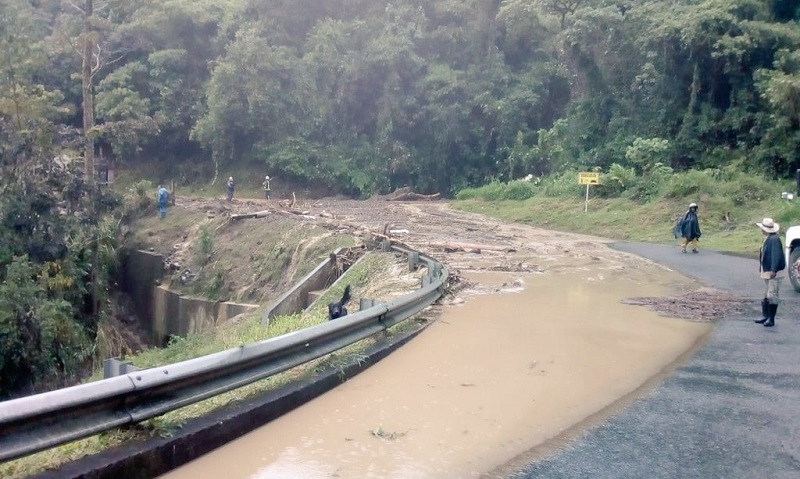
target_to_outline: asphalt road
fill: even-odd
[[[759,317],[763,283],[758,277],[758,261],[706,251],[696,254],[683,254],[674,246],[618,242],[615,248],[651,259],[718,289],[724,289],[741,298],[752,299],[753,309],[742,315],[717,321],[707,343],[653,391],[559,450],[525,468],[508,479],[556,478],[700,478],[704,479],[767,478],[800,478],[800,318],[800,293],[794,292],[788,280],[784,280],[781,291],[782,302],[776,317],[776,328],[765,328],[751,321]]]

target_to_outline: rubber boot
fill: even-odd
[[[762,318],[758,320],[754,320],[755,323],[759,324],[763,324],[768,320],[769,316],[770,309],[770,305],[767,298],[764,298],[761,303],[762,311]]]
[[[771,327],[775,325],[775,318],[778,306],[777,304],[770,304],[769,307],[770,308],[769,313],[769,317],[767,321],[763,323],[763,326],[767,327]]]

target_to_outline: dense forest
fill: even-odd
[[[232,165],[247,164],[296,183],[324,185],[334,192],[363,196],[408,185],[423,193],[454,194],[464,187],[581,169],[645,171],[663,166],[678,170],[732,167],[776,177],[792,176],[800,164],[800,5],[794,0],[408,0],[393,2],[356,0],[4,0],[0,5],[0,160],[4,181],[0,195],[0,398],[43,377],[74,375],[93,353],[107,300],[115,226],[123,219],[118,199],[94,181],[99,162],[113,161],[118,168],[143,166],[184,183],[209,183]]]

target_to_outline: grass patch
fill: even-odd
[[[685,176],[674,175],[661,195],[644,202],[625,197],[607,198],[594,197],[591,188],[588,211],[584,212],[585,198],[567,186],[562,177],[530,183],[528,187],[537,193],[523,200],[514,200],[522,180],[504,185],[495,183],[479,188],[460,192],[453,204],[454,208],[483,214],[504,220],[555,230],[593,235],[613,239],[669,244],[677,242],[672,233],[674,222],[687,210],[689,202],[697,202],[702,236],[700,241],[701,247],[756,257],[763,238],[754,223],[765,217],[772,217],[782,225],[782,231],[794,224],[800,224],[800,200],[788,201],[780,197],[781,185],[741,175],[725,178],[712,177],[714,181],[705,181],[711,173],[701,174],[694,172]],[[688,197],[675,197],[678,193],[690,191],[695,195]],[[561,192],[559,196],[551,196],[554,190]]]

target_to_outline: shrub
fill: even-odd
[[[486,201],[491,201],[514,200],[520,201],[528,199],[536,195],[537,191],[537,183],[525,179],[521,179],[506,183],[495,181],[487,185],[477,188],[466,188],[461,190],[455,195],[458,200],[480,199]]]
[[[131,186],[123,195],[123,201],[122,214],[127,218],[135,217],[155,210],[155,188],[151,182],[146,180],[142,180]]]
[[[719,194],[723,195],[730,198],[735,206],[742,206],[746,204],[763,200],[772,197],[778,197],[780,192],[778,187],[763,177],[739,173],[736,178],[730,181],[719,184]]]
[[[774,220],[780,224],[782,232],[789,227],[799,223],[800,215],[800,204],[795,202],[796,200],[792,202],[788,201],[780,204],[778,208],[771,213],[770,213]]]
[[[536,190],[535,186],[531,182],[524,180],[516,180],[508,183],[504,189],[504,199],[513,200],[525,200],[535,196]]]
[[[650,165],[664,164],[668,161],[667,155],[670,145],[668,140],[659,138],[636,138],[631,145],[626,148],[625,157],[628,162],[643,172],[653,169]]]
[[[577,181],[578,175],[576,171],[568,171],[559,175],[555,175],[548,179],[542,181],[543,186],[543,195],[550,197],[583,197],[585,190],[585,185],[579,185]]]
[[[625,192],[625,196],[633,200],[646,203],[660,196],[665,186],[673,175],[673,171],[671,167],[657,163],[648,169],[639,177],[637,177],[635,183]]]
[[[626,189],[636,184],[637,180],[636,173],[634,168],[627,168],[617,163],[613,163],[609,168],[608,172],[602,175],[602,180],[600,185],[598,185],[595,191],[597,196],[609,198],[612,197],[618,197],[622,195]]]
[[[670,176],[665,187],[665,196],[679,199],[696,196],[702,193],[713,193],[717,182],[709,171],[689,170],[688,171],[674,174]]]
[[[208,224],[201,226],[198,230],[198,253],[200,264],[207,264],[212,255],[214,247],[214,234]]]

